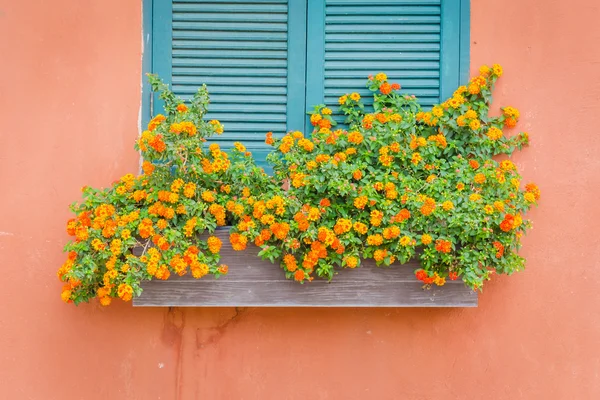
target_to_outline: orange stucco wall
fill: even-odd
[[[61,303],[55,271],[63,261],[64,224],[69,215],[67,205],[77,199],[82,185],[103,186],[124,173],[137,171],[138,156],[131,146],[138,132],[141,72],[141,1],[0,0],[0,398],[5,399],[542,399],[600,399],[600,297],[599,293],[600,147],[597,130],[600,123],[600,6],[597,0],[472,0],[472,66],[499,61],[506,71],[497,88],[496,105],[514,105],[522,111],[521,129],[531,132],[532,145],[514,158],[527,181],[536,181],[542,190],[541,206],[530,214],[535,226],[524,241],[523,253],[529,260],[526,272],[490,281],[476,309],[241,309],[136,309],[122,302],[105,309],[96,304],[75,307]]]

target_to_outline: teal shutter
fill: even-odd
[[[402,84],[402,92],[416,95],[425,107],[443,101],[463,81],[466,70],[464,63],[468,63],[468,0],[309,0],[309,42],[307,80],[307,104],[309,108],[316,104],[337,105],[337,98],[346,93],[356,91],[362,95],[368,105],[372,98],[365,84],[368,75],[383,72],[387,73],[389,81]]]
[[[303,129],[305,98],[304,94],[306,54],[306,0],[157,0],[155,4],[155,20],[154,56],[160,55],[153,67],[157,72],[172,84],[173,91],[187,101],[204,82],[208,86],[211,102],[207,119],[219,119],[224,126],[225,133],[212,139],[226,150],[236,141],[243,142],[262,166],[270,147],[264,143],[266,132],[271,131],[280,136],[290,129]]]
[[[444,100],[468,77],[469,57],[469,0],[145,0],[152,3],[152,70],[173,86],[174,92],[187,100],[203,82],[208,85],[212,103],[208,117],[218,119],[225,125],[225,135],[214,139],[228,150],[234,141],[243,141],[262,165],[270,148],[264,144],[264,135],[268,130],[280,135],[289,130],[311,130],[305,112],[317,104],[337,105],[338,96],[357,90],[369,104],[369,92],[365,86],[367,75],[386,71],[390,81],[401,83],[403,93],[416,94],[426,107]],[[154,97],[154,111],[160,107],[160,102]]]

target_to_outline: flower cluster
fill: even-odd
[[[530,223],[524,219],[524,213],[539,200],[539,188],[529,183],[523,191],[516,166],[509,160],[499,161],[494,156],[511,153],[529,142],[527,133],[509,135],[503,131],[514,126],[519,118],[519,112],[513,107],[505,107],[501,116],[493,117],[488,114],[492,89],[503,69],[498,65],[483,68],[466,86],[459,87],[449,99],[429,110],[423,110],[414,97],[397,93],[401,85],[390,83],[384,72],[368,78],[367,86],[374,94],[374,107],[368,113],[358,93],[349,93],[339,98],[340,113],[346,116],[346,127],[336,127],[335,113],[324,105],[316,106],[310,117],[314,132],[307,137],[300,132],[290,132],[279,140],[267,135],[267,143],[275,147],[269,158],[279,182],[290,182],[288,191],[277,187],[258,196],[242,196],[236,203],[242,210],[242,223],[232,229],[232,243],[252,242],[261,248],[260,256],[273,261],[278,259],[287,276],[301,282],[312,280],[314,276],[331,279],[337,267],[356,268],[363,259],[373,258],[378,265],[389,265],[418,257],[422,267],[415,276],[425,284],[443,285],[446,281],[460,278],[472,288],[480,288],[493,272],[510,273],[521,269],[525,261],[517,254],[521,236]]]
[[[127,301],[141,293],[140,282],[150,279],[167,279],[173,274],[182,275],[189,273],[196,279],[208,274],[219,275],[227,273],[228,266],[219,264],[221,240],[211,234],[217,226],[223,226],[239,214],[239,210],[229,206],[232,197],[257,191],[270,185],[270,179],[254,163],[242,144],[237,144],[230,153],[223,152],[215,142],[205,149],[205,142],[211,135],[223,133],[223,126],[216,120],[206,122],[202,119],[208,102],[206,88],[201,88],[188,106],[175,96],[156,77],[150,76],[154,91],[159,91],[166,104],[167,115],[156,115],[136,143],[144,158],[141,175],[126,174],[107,189],[83,188],[83,202],[72,206],[75,217],[67,222],[67,232],[74,239],[64,247],[68,254],[67,259],[57,272],[60,280],[65,282],[61,296],[64,301],[78,303],[97,297],[102,305],[109,305],[115,296]]]

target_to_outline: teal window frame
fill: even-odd
[[[314,105],[324,103],[324,60],[314,60],[314,54],[325,55],[325,0],[306,0],[306,6],[301,2],[290,2],[290,15],[296,16],[289,19],[288,49],[288,82],[287,129],[307,132],[310,128],[306,112]],[[172,30],[172,0],[143,0],[143,14],[142,101],[141,122],[143,128],[162,105],[161,100],[151,93],[145,74],[149,72],[158,73],[169,85],[171,74],[172,44],[170,39]],[[441,6],[440,95],[442,99],[450,97],[458,86],[467,82],[469,76],[470,58],[470,0],[441,0]],[[304,25],[300,21],[307,19],[311,22]],[[311,60],[306,60],[309,49],[311,53]],[[305,90],[296,90],[303,85]]]

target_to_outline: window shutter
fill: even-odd
[[[261,165],[265,166],[265,157],[271,148],[264,143],[266,131],[271,131],[280,136],[290,129],[301,129],[304,120],[305,98],[306,11],[305,0],[159,0],[160,7],[154,7],[155,35],[154,42],[160,49],[155,48],[154,59],[161,52],[154,69],[171,82],[174,93],[188,100],[201,84],[207,83],[211,101],[207,118],[221,120],[226,133],[210,140],[220,144],[227,151],[235,141],[243,142]]]
[[[465,48],[464,38],[461,38],[461,17],[468,16],[468,1],[453,0],[309,0],[308,50],[307,107],[321,103],[336,105],[338,97],[346,93],[356,91],[363,96],[366,104],[373,101],[365,84],[368,75],[383,72],[387,73],[389,81],[402,84],[402,92],[416,95],[424,106],[428,107],[443,100],[454,91],[463,77],[460,70],[461,55],[468,61],[468,37]]]

